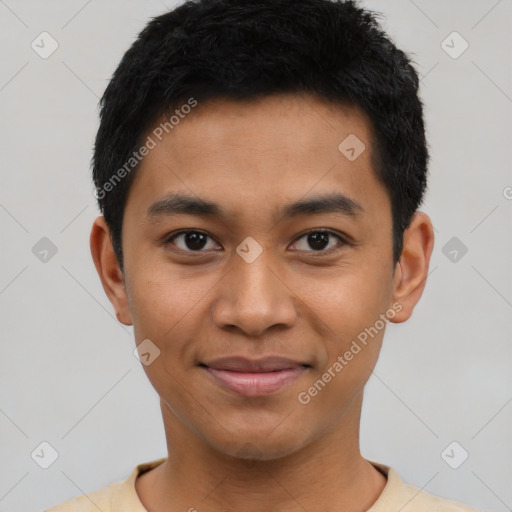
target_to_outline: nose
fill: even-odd
[[[233,262],[231,267],[221,280],[216,288],[218,296],[213,306],[213,320],[218,327],[224,329],[239,329],[249,336],[259,336],[271,328],[278,328],[291,327],[297,319],[297,300],[283,273],[279,271],[275,262],[270,261],[269,253],[265,249],[256,260],[249,263],[237,254],[233,254]]]

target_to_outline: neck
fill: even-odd
[[[163,402],[162,409],[168,448],[168,459],[158,467],[138,479],[137,491],[142,502],[148,509],[157,512],[195,509],[199,512],[216,512],[243,507],[246,512],[303,512],[326,511],[335,508],[349,512],[362,512],[368,510],[382,492],[387,479],[361,456],[359,449],[359,423],[362,401],[362,393],[340,421],[339,428],[331,430],[293,453],[273,460],[256,460],[235,458],[221,453],[192,433],[180,422]]]

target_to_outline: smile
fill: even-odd
[[[308,368],[302,367],[292,368],[267,372],[252,372],[248,373],[226,370],[219,370],[207,367],[203,367],[216,381],[225,387],[241,395],[252,397],[268,395],[277,391],[297,380]]]
[[[199,365],[213,380],[223,387],[239,395],[250,397],[265,396],[281,390],[298,380],[308,369],[308,365],[276,360],[268,360],[263,363],[250,363],[226,359],[211,363],[209,365],[203,364]]]

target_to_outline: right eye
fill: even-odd
[[[182,231],[172,234],[166,238],[165,245],[172,244],[182,251],[187,252],[205,252],[216,247],[216,244],[210,236],[205,232],[194,230],[182,230]],[[209,248],[207,239],[210,238],[213,242]]]

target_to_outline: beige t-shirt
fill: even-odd
[[[404,483],[393,468],[369,460],[374,467],[387,476],[387,483],[380,496],[368,511],[369,512],[479,512],[475,509],[454,501],[438,497]],[[83,495],[60,504],[44,511],[45,512],[96,512],[100,511],[105,512],[147,512],[138,497],[135,487],[135,481],[138,475],[155,467],[164,462],[167,458],[163,458],[137,465],[129,477],[122,481],[115,482],[104,488],[87,495]]]

